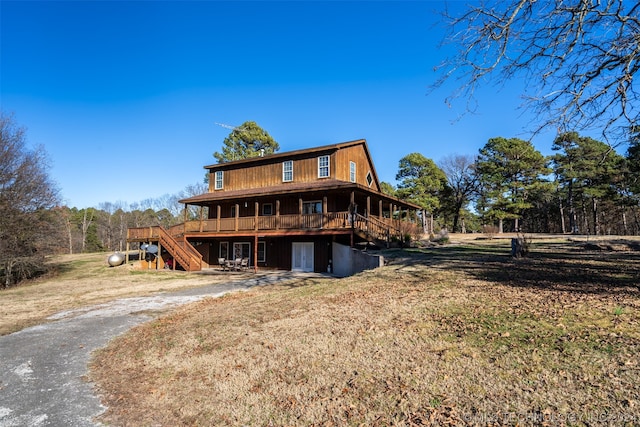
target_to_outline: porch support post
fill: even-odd
[[[185,230],[184,230],[186,233],[186,226],[188,218],[188,204],[185,204],[184,207],[184,218]]]
[[[125,260],[125,264],[128,264],[129,262],[129,256],[130,242],[127,240],[126,243]],[[129,230],[127,230],[127,239],[129,239],[128,238]]]
[[[355,221],[355,192],[351,190],[350,197],[350,211],[349,213],[351,217],[350,220],[351,224],[350,243],[350,247],[353,248],[354,246]]]
[[[200,206],[200,222],[199,231],[201,232],[203,231],[203,227],[204,223],[203,224],[204,207],[202,206]]]
[[[258,223],[259,217],[258,212],[259,214],[259,204],[257,200],[255,203],[254,228],[256,232],[259,228]]]
[[[303,223],[302,219],[303,211],[303,200],[300,196],[299,198],[299,221],[297,229],[298,228],[303,228]]]
[[[156,258],[156,270],[159,270],[160,268],[160,261],[162,258],[161,253],[162,255],[162,247],[160,242],[158,242],[158,252]]]
[[[371,208],[371,200],[370,196],[367,196],[366,201],[366,205],[367,205],[365,214],[366,218],[366,222],[367,232],[368,233],[370,229],[369,219]]]
[[[276,218],[276,222],[275,227],[277,231],[280,227],[280,201],[278,198],[276,201],[276,214],[275,212]]]
[[[327,220],[328,206],[327,196],[323,196],[322,207],[322,215],[321,228],[325,228]]]
[[[253,255],[254,263],[254,273],[257,273],[258,269],[258,262],[257,258],[258,254],[258,235],[256,231],[254,242],[254,257]]]
[[[221,213],[221,206],[219,205],[217,205],[216,214],[216,231],[218,232],[220,231]]]
[[[381,198],[379,201],[379,218],[382,222],[383,218],[383,202]]]
[[[394,219],[393,216],[394,211],[395,213],[396,208],[395,204],[392,204],[391,207],[391,224],[393,224],[394,228],[398,229],[397,219]]]
[[[239,204],[235,204],[235,231],[238,231],[239,219],[239,212],[240,206]]]

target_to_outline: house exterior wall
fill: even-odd
[[[323,178],[318,178],[318,157],[325,155],[330,155],[330,163],[329,178],[335,178],[337,166],[334,152],[322,152],[307,156],[280,157],[272,161],[264,160],[260,164],[247,166],[246,165],[222,164],[215,168],[210,169],[209,178],[209,192],[228,191],[271,187],[287,183],[283,179],[283,163],[289,160],[293,161],[293,182],[299,183],[316,181]],[[214,189],[215,171],[223,171],[223,188],[218,190]]]
[[[314,242],[314,272],[327,272],[330,259],[332,255],[332,236],[292,236],[290,237],[273,237],[259,238],[259,242],[264,242],[265,246],[265,261],[258,261],[258,268],[268,268],[292,270],[292,242]],[[217,238],[213,239],[206,245],[210,249],[203,254],[203,259],[210,266],[215,268],[218,264],[218,259],[220,255],[220,247],[222,242],[226,242],[229,248],[233,248],[233,243],[250,243],[251,247],[251,262],[250,266],[253,267],[254,241],[254,236],[230,236],[225,238]],[[204,249],[205,245],[199,245],[198,250]]]
[[[357,140],[333,145],[205,166],[209,173],[209,192],[180,200],[186,206],[200,206],[200,216],[207,212],[207,216],[189,217],[190,209],[185,209],[185,221],[166,230],[157,226],[129,229],[127,241],[138,242],[162,239],[190,271],[206,264],[213,266],[218,264],[221,242],[227,242],[230,251],[235,243],[243,243],[244,258],[250,254],[253,262],[256,236],[265,246],[265,259],[258,262],[258,267],[265,268],[291,269],[293,248],[296,253],[296,260],[309,260],[310,246],[293,244],[313,242],[315,272],[326,272],[333,258],[334,243],[351,246],[363,240],[375,239],[388,244],[390,237],[400,233],[400,219],[394,217],[394,213],[417,207],[380,192],[378,180],[365,140]],[[329,177],[318,177],[320,156],[329,156]],[[291,160],[293,167],[293,179],[289,183],[283,180],[283,164]],[[215,188],[220,182],[216,180],[218,170],[223,176],[221,188]],[[193,255],[194,248],[202,255],[203,263]],[[355,165],[355,177],[351,176],[351,162]],[[349,254],[347,259],[360,262]],[[304,202],[317,202],[305,206]],[[263,209],[270,204],[269,212]]]
[[[365,151],[361,145],[354,145],[339,150],[335,153],[336,173],[336,179],[344,181],[351,182],[350,171],[350,162],[354,162],[356,165],[356,183],[369,187],[377,191],[379,191],[376,180],[374,178],[370,186],[368,183],[366,177],[368,173],[373,174],[373,167]]]

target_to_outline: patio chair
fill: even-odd
[[[239,258],[234,259],[236,260],[228,260],[226,261],[226,265],[228,269],[233,271],[238,270],[240,269],[241,259]]]
[[[218,263],[223,272],[227,270],[227,268],[226,259],[222,257],[220,258],[218,258]]]
[[[244,270],[248,270],[249,266],[249,258],[242,258],[240,264],[239,269]]]

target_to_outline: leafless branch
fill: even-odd
[[[466,99],[467,110],[472,112],[477,102],[474,97],[477,87],[489,80],[498,84],[514,79],[525,81],[525,90],[521,97],[539,120],[532,129],[534,133],[549,127],[562,131],[599,129],[607,140],[619,142],[622,134],[638,123],[640,94],[632,82],[640,67],[640,7],[638,3],[620,0],[563,0],[547,1],[525,0],[489,0],[477,6],[471,6],[460,16],[445,15],[450,30],[445,42],[461,47],[458,52],[436,68],[440,75],[433,88],[440,87],[446,81],[456,79],[461,85],[445,100],[449,105],[457,98]]]

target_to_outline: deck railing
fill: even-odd
[[[326,230],[349,229],[354,228],[365,232],[375,239],[382,240],[387,240],[392,236],[401,237],[402,231],[407,227],[406,221],[372,216],[367,217],[357,214],[352,215],[348,212],[333,212],[329,213],[305,214],[239,217],[214,219],[192,220],[172,227],[167,231],[174,236],[186,234],[229,232],[292,230]],[[156,237],[154,231],[154,227],[129,228],[129,239],[147,239]]]

